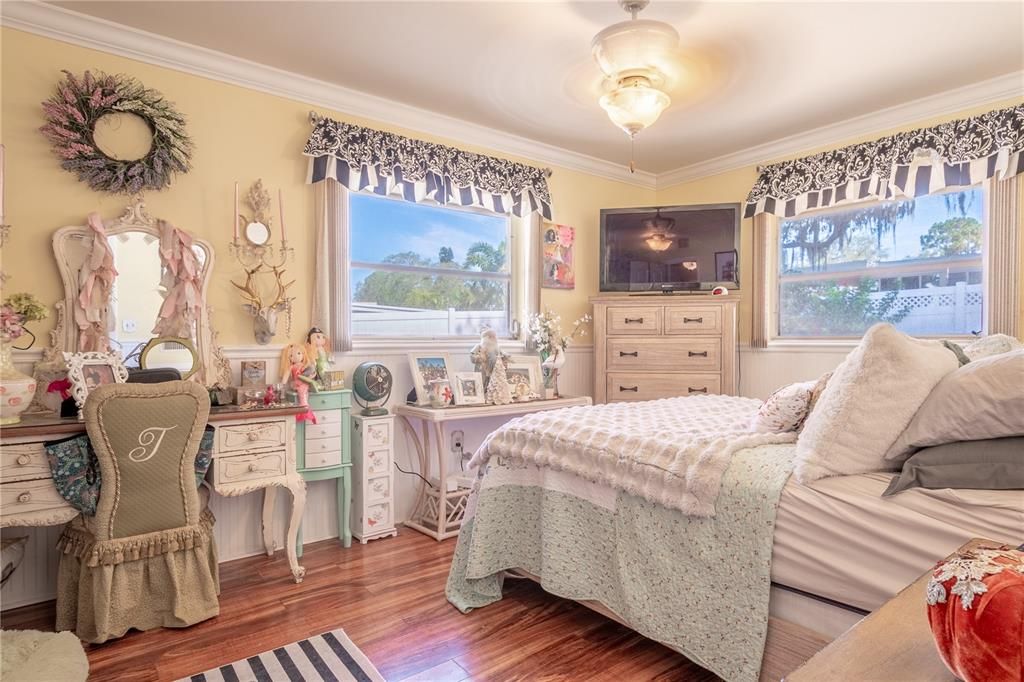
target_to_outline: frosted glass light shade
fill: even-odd
[[[632,82],[618,87],[600,98],[600,104],[614,124],[632,136],[655,122],[672,101],[665,93],[650,86],[641,79],[636,79]]]
[[[599,66],[606,76],[613,79],[619,79],[633,75],[641,75],[653,79],[666,73],[666,62],[670,57],[670,52],[678,46],[679,35],[671,25],[657,21],[636,19],[615,24],[599,32],[592,40],[592,53]]]

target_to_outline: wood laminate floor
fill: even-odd
[[[414,531],[402,528],[398,537],[343,549],[336,540],[307,545],[302,563],[308,569],[303,583],[294,585],[282,552],[271,559],[262,555],[221,564],[221,612],[218,617],[187,629],[132,632],[119,640],[87,647],[92,681],[173,680],[342,626],[390,682],[424,680],[431,682],[537,680],[716,680],[715,676],[676,653],[576,603],[549,595],[529,580],[507,580],[504,600],[464,616],[445,601],[444,588],[455,540],[438,543]],[[761,678],[780,679],[826,644],[811,632],[773,620]],[[2,613],[3,628],[53,630],[53,601]]]

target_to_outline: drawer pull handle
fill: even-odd
[[[643,324],[645,318],[641,317],[637,318],[633,318],[625,317],[624,320],[625,324],[637,323],[638,324]]]
[[[708,351],[704,351],[698,352],[692,351],[688,351],[688,357],[708,357]]]
[[[258,440],[260,436],[258,432],[254,431],[253,431],[247,434],[247,436],[248,440],[253,442]]]
[[[26,466],[31,462],[31,458],[27,455],[23,454],[18,457],[16,461],[19,466]]]
[[[702,317],[692,318],[684,317],[683,320],[684,323],[695,323],[700,324],[704,321]]]
[[[692,394],[695,393],[707,394],[708,392],[707,387],[696,388],[692,387],[688,387],[688,392]]]
[[[632,357],[637,358],[638,356],[638,351],[629,352],[621,351],[619,353],[620,358],[621,357]]]
[[[31,501],[32,497],[31,492],[26,491],[17,496],[17,501],[20,503],[27,503]]]
[[[621,392],[634,392],[634,393],[638,392],[638,388],[637,386],[627,387],[623,386],[619,386],[620,393]]]

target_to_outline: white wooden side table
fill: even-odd
[[[444,427],[446,423],[505,417],[510,418],[541,411],[591,405],[591,397],[562,397],[553,399],[498,405],[453,406],[442,408],[408,405],[398,405],[394,411],[409,431],[418,456],[421,474],[428,478],[430,457],[436,458],[438,472],[438,486],[421,481],[411,518],[404,524],[440,541],[457,536],[460,531],[470,490],[466,488],[447,489],[448,469]],[[414,427],[413,420],[419,422],[419,431]]]

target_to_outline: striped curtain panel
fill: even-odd
[[[333,352],[344,352],[352,349],[351,327],[349,323],[351,304],[348,294],[350,286],[348,215],[348,193],[338,182],[331,180],[315,184],[315,220],[316,234],[315,279],[312,300],[312,322],[329,336]]]
[[[989,334],[1001,333],[1020,338],[1023,332],[1020,321],[1022,313],[1021,284],[1024,280],[1022,265],[1024,242],[1024,176],[1018,176],[1010,179],[992,182],[988,192],[988,247],[986,251],[987,301],[987,330]]]
[[[783,218],[792,218],[806,211],[830,207],[847,202],[922,196],[954,187],[973,185],[988,179],[1004,180],[1024,172],[1024,104],[972,117],[890,136],[764,167],[746,200],[745,217],[768,213]]]
[[[551,201],[547,179],[550,171],[524,164],[330,119],[313,116],[312,131],[303,152],[309,159],[307,182],[313,184],[333,179],[351,191],[365,191],[384,196],[394,196],[411,202],[432,201],[438,204],[479,207],[496,213],[524,217],[534,212],[550,220],[552,216]]]
[[[770,284],[769,269],[771,265],[771,242],[776,236],[776,217],[766,213],[755,215],[753,222],[753,266],[752,289],[753,293],[752,310],[752,331],[750,344],[752,348],[766,348],[771,332],[769,327],[771,316],[768,306],[768,292]]]

